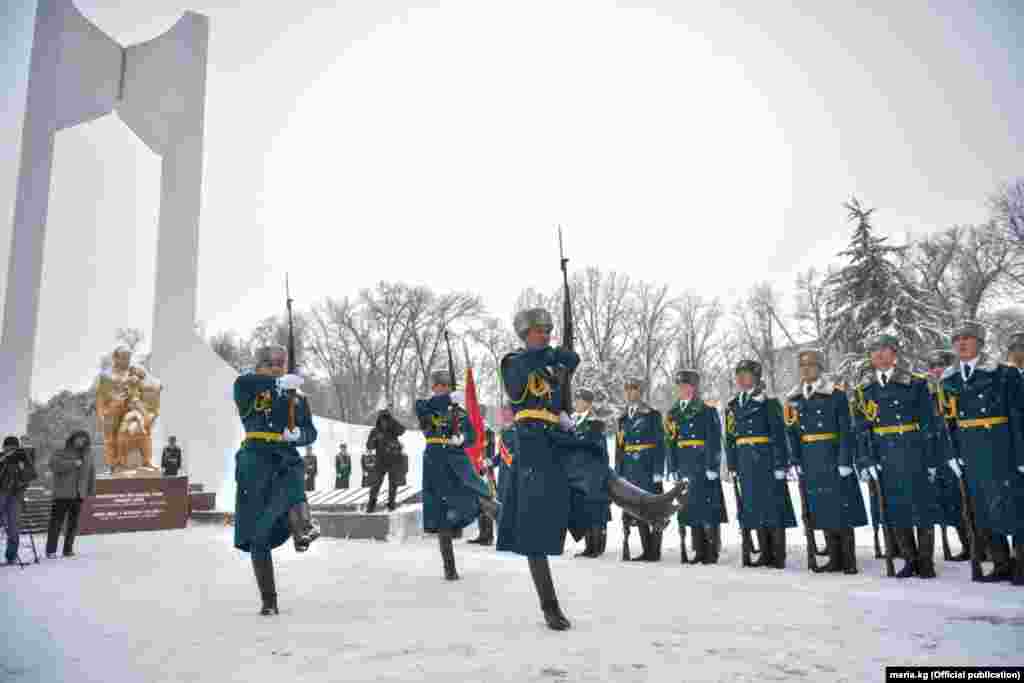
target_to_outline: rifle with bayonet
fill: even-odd
[[[562,347],[570,351],[574,350],[574,324],[571,297],[571,292],[568,281],[567,269],[568,259],[564,255],[563,241],[561,228],[559,225],[558,232],[560,266],[563,277],[563,316]],[[562,410],[568,414],[573,414],[572,387],[572,372],[564,367],[560,372],[560,380],[562,403]]]
[[[453,357],[447,328],[445,326],[443,333],[447,350],[449,376],[451,383],[451,392],[457,391],[457,382]],[[449,419],[452,438],[461,434],[461,423],[458,405],[453,402],[449,410]]]
[[[297,369],[297,361],[296,357],[292,306],[293,301],[290,295],[290,289],[288,279],[288,275],[286,273],[286,305],[288,317],[288,334],[287,347],[288,361],[287,374],[295,374]],[[296,412],[297,394],[295,389],[289,389],[287,392],[289,404],[288,405],[288,429],[293,431],[296,427]]]

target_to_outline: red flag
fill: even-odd
[[[477,472],[481,473],[485,471],[483,463],[486,438],[484,426],[476,391],[472,368],[466,368],[465,399],[468,418],[476,434],[476,441],[471,445],[465,445],[464,449]]]

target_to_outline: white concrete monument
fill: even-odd
[[[70,0],[38,0],[8,272],[0,361],[0,434],[25,432],[34,360],[45,234],[56,132],[116,112],[126,124],[162,161],[155,292],[150,370],[164,381],[161,412],[153,433],[159,449],[171,433],[177,437],[189,475],[212,491],[221,491],[243,432],[231,401],[225,399],[237,374],[195,333],[208,19],[189,11],[163,35],[146,42],[124,48],[85,18]],[[230,506],[230,501],[218,500],[218,507]]]

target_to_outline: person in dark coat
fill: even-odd
[[[176,477],[181,467],[183,458],[181,449],[177,444],[175,436],[169,436],[168,444],[163,450],[161,460],[161,468],[165,477]]]
[[[89,433],[83,430],[76,430],[70,434],[65,444],[65,448],[51,456],[50,467],[54,474],[53,489],[53,498],[46,545],[46,554],[49,559],[55,559],[59,534],[67,521],[63,547],[63,557],[71,557],[75,555],[73,548],[78,529],[81,507],[84,500],[96,495],[96,475]]]
[[[20,516],[24,498],[24,493],[30,482],[36,478],[35,462],[30,450],[25,447],[26,442],[24,438],[19,442],[18,437],[11,435],[4,438],[3,449],[0,453],[0,523],[5,529],[7,538],[5,560],[8,565],[16,564],[20,535]]]
[[[369,501],[365,512],[371,513],[375,510],[380,489],[386,475],[389,483],[387,508],[390,512],[396,509],[396,497],[399,487],[405,485],[408,466],[400,439],[406,429],[393,415],[388,407],[379,411],[366,443],[367,450],[375,454],[375,465],[370,482]]]
[[[351,456],[348,454],[347,445],[343,443],[339,445],[339,452],[335,458],[336,478],[335,489],[346,489],[350,488],[350,477],[352,470],[352,465]]]
[[[495,432],[489,426],[485,428],[485,446],[478,474],[484,479],[496,494],[496,487],[494,471],[498,466],[498,460],[496,448],[496,439]],[[494,522],[486,515],[481,515],[478,519],[479,532],[477,537],[466,542],[484,546],[491,546],[494,542]]]
[[[956,446],[966,465],[962,471],[953,459],[947,462],[957,475],[965,474],[978,532],[979,551],[987,547],[994,564],[993,573],[980,577],[983,582],[1009,581],[1024,586],[1024,481],[1024,383],[1018,368],[997,363],[983,356],[985,330],[978,324],[965,324],[954,332],[953,343],[960,361],[943,374],[943,390],[950,398],[957,419]],[[1011,561],[1007,536],[1013,536],[1016,556],[1016,572]]]
[[[669,476],[671,480],[682,480],[688,483],[688,506],[677,514],[681,546],[680,557],[681,564],[687,564],[686,529],[690,528],[694,549],[693,564],[714,564],[718,562],[720,549],[716,540],[719,536],[721,524],[727,521],[720,475],[722,452],[722,428],[717,406],[714,401],[704,401],[699,395],[700,375],[696,370],[684,369],[675,373],[674,379],[677,386],[678,398],[665,417],[665,431],[669,452]]]
[[[495,459],[498,468],[497,483],[497,496],[503,507],[502,514],[508,514],[509,509],[507,503],[508,496],[507,489],[512,485],[514,478],[513,470],[516,447],[514,414],[511,408],[502,407],[501,416]]]
[[[311,446],[306,446],[306,453],[303,457],[304,469],[304,487],[307,492],[315,491],[316,485],[316,477],[318,473],[318,465],[316,455],[314,454]]]
[[[288,354],[284,346],[272,345],[257,350],[255,371],[240,375],[233,384],[234,401],[245,432],[245,439],[236,455],[236,488],[234,547],[249,553],[262,601],[261,615],[279,614],[271,552],[292,537],[296,552],[305,552],[320,535],[319,527],[313,520],[304,489],[305,464],[297,448],[312,444],[318,438],[308,398],[298,390],[304,379],[296,374],[286,374]],[[289,429],[289,391],[296,391],[295,428]]]
[[[875,372],[855,389],[854,425],[858,435],[859,461],[879,484],[886,505],[886,520],[906,565],[895,575],[900,579],[916,575],[923,579],[934,578],[934,527],[941,519],[934,484],[938,465],[935,454],[935,413],[928,391],[926,377],[915,375],[897,365],[899,342],[895,336],[883,334],[868,344]],[[915,526],[917,530],[916,544],[914,536]]]
[[[494,518],[499,509],[487,484],[477,475],[464,449],[464,444],[475,440],[475,432],[464,408],[453,400],[452,378],[448,370],[439,369],[431,372],[430,379],[433,397],[416,401],[415,409],[426,443],[423,461],[423,520],[425,533],[438,533],[445,579],[451,581],[459,579],[455,563],[452,541],[455,530],[465,528],[484,513]]]
[[[597,558],[604,553],[607,542],[607,524],[611,519],[610,502],[604,489],[598,489],[601,495],[589,497],[586,489],[575,488],[570,485],[570,513],[569,528],[577,539],[581,537],[585,540],[585,548],[576,557]],[[594,392],[586,388],[581,388],[575,392],[575,411],[572,417],[574,425],[573,430],[577,438],[588,443],[591,447],[580,449],[574,457],[595,458],[607,468],[609,461],[604,421],[597,418],[593,412]]]
[[[644,384],[640,377],[629,377],[625,382],[624,387],[627,403],[626,411],[619,417],[616,441],[616,472],[635,486],[652,493],[662,493],[666,459],[666,450],[663,419],[661,413],[641,400]],[[662,529],[653,528],[647,523],[623,513],[623,538],[622,561],[630,561],[629,539],[631,526],[637,526],[642,543],[642,555],[632,560],[654,562],[661,560]]]
[[[936,493],[941,513],[943,553],[944,559],[950,561],[966,561],[970,559],[970,541],[963,519],[962,499],[957,477],[948,463],[953,460],[962,465],[962,460],[956,452],[956,417],[953,406],[942,385],[942,377],[946,370],[958,361],[956,354],[945,350],[936,350],[928,357],[928,386],[936,416],[934,426],[936,431],[935,444],[938,465],[935,481]],[[956,529],[962,551],[957,555],[952,555],[948,546],[947,526]]]
[[[550,347],[550,337],[553,325],[550,313],[543,309],[529,309],[517,313],[513,322],[514,330],[525,346],[504,356],[500,362],[501,378],[506,394],[516,411],[514,478],[502,492],[506,499],[499,521],[497,549],[526,556],[546,623],[552,630],[565,630],[572,626],[558,604],[547,556],[562,554],[570,517],[572,487],[582,487],[595,497],[598,489],[603,489],[611,499],[640,518],[661,523],[676,511],[675,502],[680,495],[679,488],[657,497],[627,483],[598,458],[577,458],[580,449],[596,448],[591,441],[577,437],[573,432],[573,421],[563,409],[561,383],[556,373],[561,369],[572,371],[579,365],[579,356],[569,349]]]
[[[858,574],[854,528],[868,525],[866,511],[858,479],[854,474],[856,455],[856,437],[852,430],[850,409],[845,388],[824,376],[824,356],[819,350],[803,350],[798,353],[798,363],[801,381],[788,395],[784,413],[793,464],[805,484],[809,516],[814,528],[824,531],[828,540],[829,561],[820,571]]]
[[[762,367],[758,361],[744,360],[737,365],[735,374],[738,393],[729,403],[726,410],[725,441],[728,468],[733,477],[738,475],[743,502],[740,522],[745,529],[756,530],[762,553],[752,566],[767,566],[785,569],[786,547],[785,529],[797,527],[792,501],[786,479],[789,462],[782,405],[777,398],[767,396],[761,379]]]

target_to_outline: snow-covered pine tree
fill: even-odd
[[[937,346],[943,338],[940,312],[928,303],[926,295],[900,271],[896,264],[906,247],[888,245],[886,237],[876,235],[870,221],[875,209],[867,209],[854,197],[845,206],[850,220],[856,223],[848,248],[838,254],[848,261],[841,269],[831,275],[826,282],[828,315],[824,327],[827,345],[838,352],[839,364],[834,371],[849,380],[855,379],[858,367],[866,358],[866,343],[881,333],[896,335],[903,347],[902,356],[909,360],[919,357]]]

